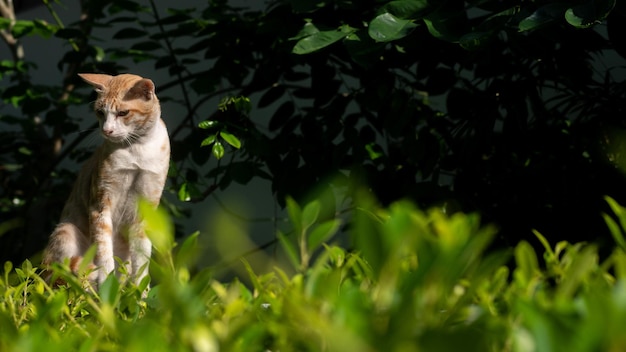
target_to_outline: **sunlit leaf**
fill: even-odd
[[[221,142],[218,140],[216,140],[212,148],[212,153],[218,160],[222,158],[223,157],[225,153],[225,149]]]
[[[220,137],[225,141],[232,146],[237,149],[241,148],[241,142],[237,137],[230,133],[223,131],[220,132]]]
[[[217,137],[217,135],[210,135],[210,136],[206,138],[202,141],[200,146],[206,146],[210,145],[214,143]]]
[[[154,248],[161,253],[168,253],[172,250],[174,242],[173,235],[173,225],[168,215],[165,210],[159,207],[154,208],[154,205],[144,200],[139,202],[139,209],[144,221],[146,234],[152,242]]]
[[[204,120],[206,121],[201,121],[198,125],[198,127],[204,129],[208,129],[215,126],[220,123],[218,121],[208,120]]]
[[[522,241],[515,247],[514,254],[517,267],[514,273],[515,277],[520,280],[522,285],[526,285],[532,281],[539,273],[539,269],[538,260],[535,252],[528,242]]]
[[[119,280],[117,278],[115,274],[108,276],[105,280],[100,286],[98,290],[99,296],[102,302],[112,305],[116,305],[115,304],[119,296],[120,286]]]

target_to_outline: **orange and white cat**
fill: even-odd
[[[78,74],[82,79],[93,86],[98,96],[95,102],[95,111],[104,141],[82,168],[62,212],[60,221],[51,235],[42,262],[44,266],[69,259],[70,268],[76,272],[86,251],[94,244],[96,251],[92,266],[94,270],[88,279],[99,286],[108,274],[117,269],[116,256],[122,260],[137,284],[147,275],[151,251],[151,243],[144,232],[138,210],[138,201],[143,198],[157,206],[160,200],[168,172],[170,156],[170,145],[167,129],[161,117],[160,105],[155,93],[155,87],[152,81],[136,75],[124,74],[113,76],[102,74]]]

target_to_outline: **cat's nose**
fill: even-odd
[[[113,130],[111,129],[103,129],[102,131],[104,135],[109,136],[111,136],[113,134]]]

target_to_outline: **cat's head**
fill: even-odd
[[[148,134],[160,118],[160,106],[156,96],[154,83],[150,80],[131,74],[122,74],[115,76],[103,74],[86,74],[78,74],[84,81],[93,86],[98,95],[94,105],[101,132],[105,139],[115,143],[125,143],[130,144]]]

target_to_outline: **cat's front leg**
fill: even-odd
[[[97,274],[96,283],[98,286],[102,284],[110,273],[114,271],[115,267],[113,244],[113,226],[110,207],[103,207],[98,210],[92,210],[90,214],[90,225],[92,238],[96,248],[96,252],[94,262],[97,268]]]
[[[151,255],[151,242],[144,232],[142,228],[131,234],[130,242],[131,268],[135,284],[139,284],[148,273],[149,269],[149,263]]]

